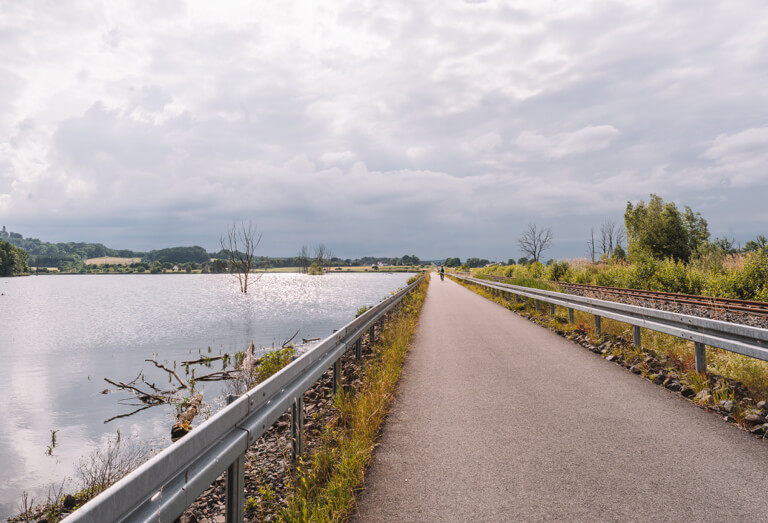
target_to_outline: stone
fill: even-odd
[[[665,378],[663,374],[659,374],[661,375],[656,375],[653,379],[653,383],[657,385],[662,385],[665,380]]]
[[[684,386],[680,392],[682,396],[686,397],[687,398],[693,397],[695,395],[695,391],[692,388]]]
[[[735,420],[732,416],[728,415],[727,415],[725,416],[724,416],[723,420],[729,423],[734,423],[735,421]]]
[[[754,413],[750,413],[743,418],[745,422],[751,425],[762,425],[766,423],[766,419],[762,416]]]
[[[634,374],[638,374],[638,375],[642,373],[641,369],[635,365],[632,365],[629,370]]]
[[[764,425],[759,425],[754,427],[749,430],[753,434],[762,436],[765,435],[768,430],[768,424],[762,424]]]
[[[735,405],[734,401],[730,400],[722,400],[720,404],[727,413],[731,413],[734,409]]]
[[[607,362],[608,361],[613,361],[617,358],[616,355],[610,355],[606,357]]]
[[[757,403],[756,407],[760,410],[766,410],[766,406],[768,406],[768,403],[765,401],[761,401]]]
[[[683,386],[680,381],[676,380],[667,380],[665,387],[670,390],[676,392],[680,392],[683,388]]]
[[[75,497],[70,494],[69,494],[64,497],[62,503],[65,509],[71,509],[75,507],[77,505],[77,501]]]

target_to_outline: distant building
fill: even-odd
[[[2,227],[2,231],[0,231],[0,238],[8,238],[9,236],[9,234],[6,229],[6,226],[3,225]]]

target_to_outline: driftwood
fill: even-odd
[[[120,389],[128,390],[134,393],[143,403],[151,405],[157,405],[167,403],[166,398],[145,392],[135,387],[129,383],[119,382],[115,382],[107,378],[104,378],[105,381]]]
[[[173,426],[171,430],[171,438],[174,442],[188,433],[192,428],[191,424],[194,418],[199,412],[203,397],[203,393],[199,393],[188,405],[187,409],[178,415],[177,421]]]
[[[181,366],[182,365],[205,364],[214,361],[220,360],[226,358],[223,354],[222,356],[208,357],[202,357],[196,360],[184,361],[181,362]]]
[[[282,348],[284,348],[297,336],[300,331],[301,330],[297,330],[294,334],[293,336],[292,336],[282,344]]]
[[[157,367],[167,372],[175,377],[179,383],[181,387],[180,388],[184,389],[189,388],[188,384],[173,370],[168,368],[161,364],[157,362],[155,358],[151,359],[146,359],[145,361],[154,363],[153,364]]]
[[[252,341],[247,350],[242,365],[242,369],[246,376],[251,376],[258,363],[254,356],[255,348],[254,342]]]
[[[201,376],[195,378],[194,381],[216,381],[231,380],[236,378],[232,375],[232,371],[219,371],[215,372]]]
[[[318,337],[316,338],[304,338],[303,337],[302,342],[306,344],[307,343],[318,341],[321,339]]]

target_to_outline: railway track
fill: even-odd
[[[768,303],[755,301],[720,298],[704,296],[651,291],[584,284],[557,282],[551,282],[554,286],[559,286],[563,291],[575,294],[588,295],[592,297],[617,301],[628,302],[635,300],[647,302],[705,309],[714,313],[721,313],[725,312],[740,315],[747,315],[756,316],[768,320]],[[505,278],[492,275],[493,280],[503,282]]]

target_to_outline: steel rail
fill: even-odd
[[[550,282],[561,287],[565,290],[573,289],[619,296],[633,297],[650,301],[661,301],[671,303],[697,306],[712,311],[720,312],[725,311],[762,316],[768,315],[768,303],[750,300],[744,300],[675,293],[618,287],[603,286],[565,282]],[[505,278],[501,276],[486,275],[495,281],[504,283]]]
[[[268,379],[238,398],[187,435],[130,473],[69,516],[66,521],[92,523],[140,521],[150,522],[173,522],[221,474],[227,470],[227,522],[243,522],[243,457],[248,448],[290,408],[294,409],[294,418],[302,419],[302,396],[329,368],[334,367],[344,353],[351,347],[359,348],[359,340],[391,311],[423,280],[423,276],[415,282],[394,294],[343,327]]]
[[[569,309],[569,320],[573,323],[573,310],[580,310],[595,316],[595,328],[600,333],[600,318],[605,317],[635,326],[635,344],[640,345],[640,328],[661,332],[694,342],[696,351],[696,368],[701,372],[706,371],[705,356],[705,346],[716,347],[761,360],[768,361],[768,329],[733,323],[604,300],[488,281],[470,277],[454,276],[458,279],[484,287],[495,293],[506,293],[536,300],[538,309],[538,302],[549,303],[553,312],[555,306],[561,306]]]
[[[635,297],[648,300],[666,301],[671,303],[700,306],[712,310],[723,310],[762,315],[768,315],[768,303],[755,301],[712,297],[707,296],[644,290],[561,282],[553,282],[566,290],[571,289]]]

